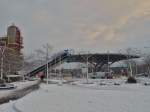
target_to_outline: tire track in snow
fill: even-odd
[[[10,101],[9,103],[9,107],[4,111],[7,112],[23,112],[17,108],[16,105],[17,102],[15,101]]]
[[[12,108],[15,112],[23,112],[17,108],[15,104],[17,103],[13,103]]]

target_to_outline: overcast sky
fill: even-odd
[[[0,0],[0,36],[6,35],[6,30],[8,25],[15,23],[21,30],[24,41],[24,53],[30,53],[39,48],[44,44],[48,43],[52,45],[57,50],[69,48],[73,48],[77,50],[86,50],[98,52],[107,52],[107,50],[118,51],[119,49],[123,49],[131,47],[136,48],[134,47],[140,48],[150,46],[150,0]]]

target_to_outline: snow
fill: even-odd
[[[0,106],[0,112],[149,112],[150,110],[150,86],[144,86],[143,83],[133,84],[126,84],[125,85],[124,80],[90,80],[91,84],[86,84],[82,83],[86,80],[77,80],[76,85],[72,85],[64,84],[61,87],[57,84],[42,84],[40,89],[36,91],[31,93],[20,99],[12,102],[1,105]],[[114,85],[114,82],[118,82],[117,81],[121,82],[121,85]],[[100,81],[106,83],[106,85],[99,85]]]
[[[11,94],[12,94],[16,91],[21,90],[19,89],[23,89],[31,85],[33,85],[37,83],[37,81],[27,81],[23,82],[15,82],[11,84],[13,84],[18,87],[16,89],[6,90],[0,90],[0,98],[5,97],[6,97]]]

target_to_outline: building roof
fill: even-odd
[[[88,57],[88,61],[91,62],[97,62],[95,63],[102,62],[109,62],[107,61],[112,62],[117,62],[117,61],[129,59],[134,58],[139,58],[139,56],[130,55],[124,54],[111,53],[107,54],[106,53],[102,54],[95,53],[97,54],[80,54],[76,55],[78,54],[74,55],[71,55],[68,59],[67,61],[70,62],[85,62],[87,59]]]

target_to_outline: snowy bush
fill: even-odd
[[[137,80],[133,77],[130,76],[127,80],[127,83],[137,83]]]

